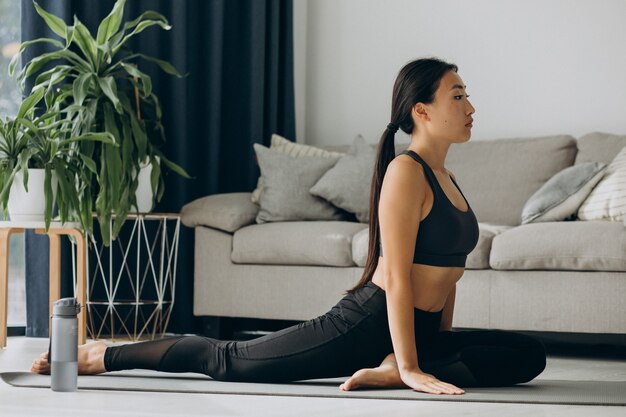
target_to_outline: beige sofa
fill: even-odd
[[[532,138],[510,138],[487,141],[474,140],[450,148],[446,165],[455,175],[479,222],[480,236],[477,246],[468,257],[465,273],[458,283],[453,327],[549,332],[626,334],[626,227],[621,222],[599,221],[569,221],[520,224],[522,208],[529,197],[557,172],[573,164],[589,161],[610,162],[626,143],[626,137],[595,132],[577,139],[567,135]],[[299,221],[256,224],[257,205],[250,201],[250,193],[214,194],[191,202],[182,209],[182,223],[195,229],[194,315],[209,317],[239,317],[290,320],[306,320],[322,314],[332,307],[361,276],[367,252],[367,224],[347,221]],[[325,149],[345,152],[347,145]]]

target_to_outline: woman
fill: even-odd
[[[184,336],[111,347],[102,342],[89,343],[79,347],[79,374],[94,374],[115,370],[139,368],[171,372],[200,372],[220,381],[278,382],[353,375],[339,388],[346,391],[360,387],[407,387],[430,394],[463,394],[463,387],[510,385],[530,381],[544,370],[546,358],[543,343],[527,336],[498,330],[451,332],[456,283],[462,276],[467,255],[476,245],[478,238],[477,220],[451,174],[443,166],[450,145],[470,140],[473,110],[456,66],[436,59],[420,59],[406,65],[399,73],[393,89],[391,122],[381,137],[371,188],[368,260],[361,280],[327,314],[259,338],[247,341],[222,341],[202,336]],[[396,157],[394,150],[394,136],[398,128],[411,135],[411,142],[406,151]],[[50,373],[46,352],[32,364],[32,372]]]

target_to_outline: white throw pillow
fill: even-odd
[[[603,177],[579,208],[577,217],[581,220],[604,220],[623,221],[626,214],[626,147],[624,147],[612,161],[607,168]]]
[[[329,151],[309,145],[299,144],[289,140],[277,134],[272,134],[271,141],[270,150],[280,152],[294,158],[298,158],[308,156],[313,156],[337,159],[345,154],[342,153]],[[262,194],[264,183],[263,175],[260,175],[258,180],[256,189],[252,192],[251,201],[257,204],[259,204],[261,194]]]

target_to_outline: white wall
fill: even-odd
[[[349,143],[359,132],[371,143],[377,142],[390,117],[391,89],[398,71],[405,63],[416,58],[433,55],[457,64],[475,110],[472,140],[556,134],[570,134],[576,137],[595,130],[626,135],[626,1],[616,0],[295,0],[294,25],[297,132],[297,141],[320,145]],[[407,137],[398,137],[396,141],[408,141]]]

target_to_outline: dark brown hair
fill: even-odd
[[[395,157],[395,149],[394,138],[397,127],[408,134],[412,133],[415,126],[411,115],[414,104],[420,102],[427,104],[433,102],[436,90],[439,86],[441,78],[450,70],[458,72],[458,67],[454,64],[446,62],[436,58],[426,58],[413,61],[407,64],[400,70],[393,87],[391,115],[391,122],[385,130],[382,135],[377,148],[377,152],[370,190],[369,215],[369,240],[367,261],[360,281],[346,293],[353,293],[371,280],[376,269],[380,252],[379,242],[380,238],[378,211],[380,193],[385,172],[389,164]]]

